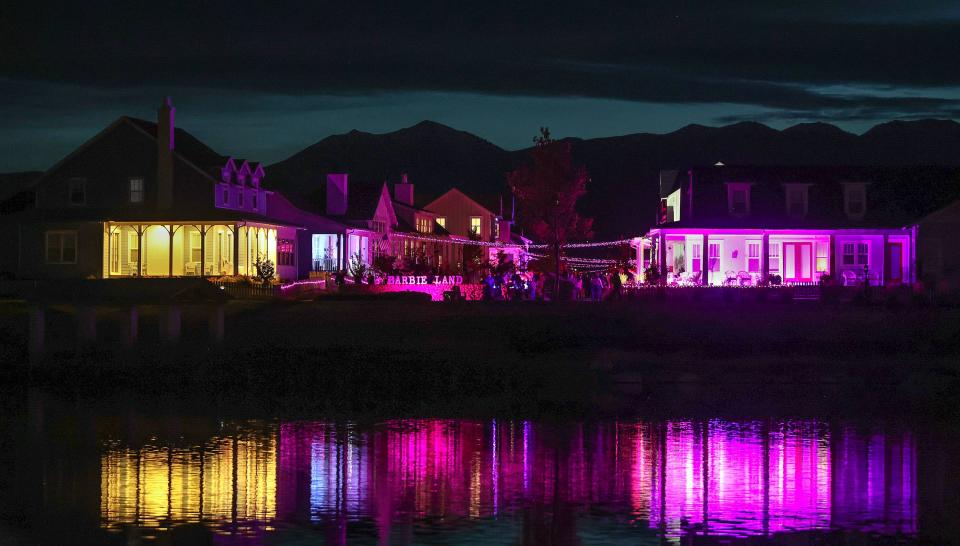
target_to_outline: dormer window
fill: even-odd
[[[750,183],[727,183],[728,197],[728,210],[731,215],[738,216],[747,216],[750,212]]]
[[[230,183],[232,176],[232,170],[229,166],[221,168],[221,180],[226,183]]]
[[[846,183],[844,186],[844,209],[845,213],[849,218],[856,219],[862,218],[866,211],[866,183]]]
[[[254,176],[251,179],[251,185],[256,188],[259,188],[260,184],[260,177]]]
[[[796,218],[802,218],[806,216],[808,211],[808,193],[809,184],[786,184],[785,187],[787,215]]]

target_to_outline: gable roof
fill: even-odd
[[[175,127],[174,140],[174,154],[188,161],[208,175],[215,173],[226,164],[229,158],[218,153],[187,131],[179,127]],[[120,120],[125,120],[142,130],[155,140],[157,133],[157,123],[146,120],[124,116]]]
[[[468,200],[489,214],[497,216],[488,206],[469,196],[457,188],[454,187],[435,199],[423,206],[423,209],[429,212],[432,212],[431,207],[441,200],[446,198],[449,196],[456,196]]]

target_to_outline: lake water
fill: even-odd
[[[243,420],[140,414],[45,405],[35,401],[5,428],[14,446],[7,452],[4,503],[8,521],[0,531],[20,543],[333,544],[678,544],[774,540],[879,539],[911,543],[927,533],[941,532],[957,492],[955,435],[934,434],[888,420],[849,421],[808,419],[625,419],[583,423],[516,420],[403,419],[362,422],[323,420]]]

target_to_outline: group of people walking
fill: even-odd
[[[558,298],[562,301],[587,301],[596,302],[620,299],[623,294],[624,275],[629,282],[630,273],[623,275],[620,271],[604,272],[579,272],[568,270],[560,274],[559,294],[554,294],[555,290],[554,275],[534,272],[502,274],[488,273],[483,279],[483,300],[488,301],[551,301]]]

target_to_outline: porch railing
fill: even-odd
[[[322,259],[316,259],[312,260],[312,266],[311,270],[319,272],[333,272],[337,271],[337,261],[331,258],[326,258]]]
[[[240,282],[226,282],[217,280],[211,282],[223,290],[232,297],[237,298],[268,298],[279,297],[281,294],[281,287],[277,285],[270,285],[252,284]]]

